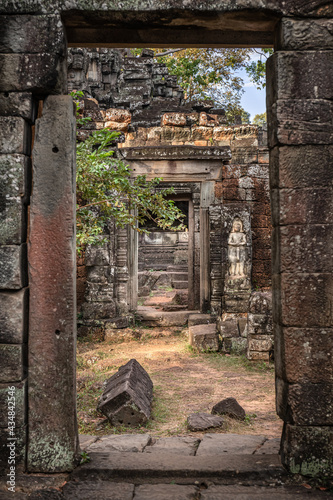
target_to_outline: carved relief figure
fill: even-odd
[[[232,230],[229,236],[228,241],[228,257],[230,265],[229,270],[230,276],[244,276],[244,269],[246,257],[246,236],[243,230],[243,224],[240,218],[235,218],[233,222]]]

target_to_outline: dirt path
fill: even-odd
[[[78,405],[79,429],[81,433],[105,434],[112,432],[149,432],[155,436],[181,435],[190,434],[186,426],[187,415],[200,411],[210,412],[213,405],[227,397],[235,397],[244,408],[247,415],[245,424],[226,418],[226,424],[220,432],[235,432],[241,434],[263,434],[269,437],[280,437],[283,424],[275,414],[274,370],[264,364],[254,365],[244,359],[220,354],[195,354],[187,344],[187,331],[175,328],[127,329],[118,331],[117,335],[123,338],[123,342],[117,343],[108,341],[100,342],[78,342]],[[108,424],[101,424],[104,418],[95,410],[103,381],[109,377],[123,364],[134,357],[150,374],[154,384],[153,418],[146,426],[140,429],[120,428],[116,429]]]

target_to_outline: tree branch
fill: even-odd
[[[162,57],[171,54],[173,54],[180,51],[187,50],[184,48],[181,48],[177,49],[171,49],[167,51],[161,53],[157,53],[153,56],[156,58],[157,57]]]

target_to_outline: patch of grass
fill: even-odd
[[[252,422],[257,416],[254,412],[253,414],[247,414],[246,413],[245,418],[244,420],[247,425],[250,425]]]
[[[232,367],[237,368],[241,367],[245,369],[250,372],[263,373],[271,372],[273,375],[274,371],[274,364],[270,363],[262,362],[254,362],[247,359],[245,355],[238,356],[232,355],[226,355],[222,353],[218,352],[212,352],[208,353],[204,353],[200,354],[200,361],[205,361],[217,368],[224,368],[229,366]]]

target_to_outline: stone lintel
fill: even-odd
[[[229,161],[231,158],[230,146],[219,146],[221,147],[214,146],[210,147],[190,146],[185,145],[183,146],[160,146],[162,147],[147,146],[128,148],[122,148],[121,152],[126,160],[165,160],[193,160],[219,159],[223,161]]]

